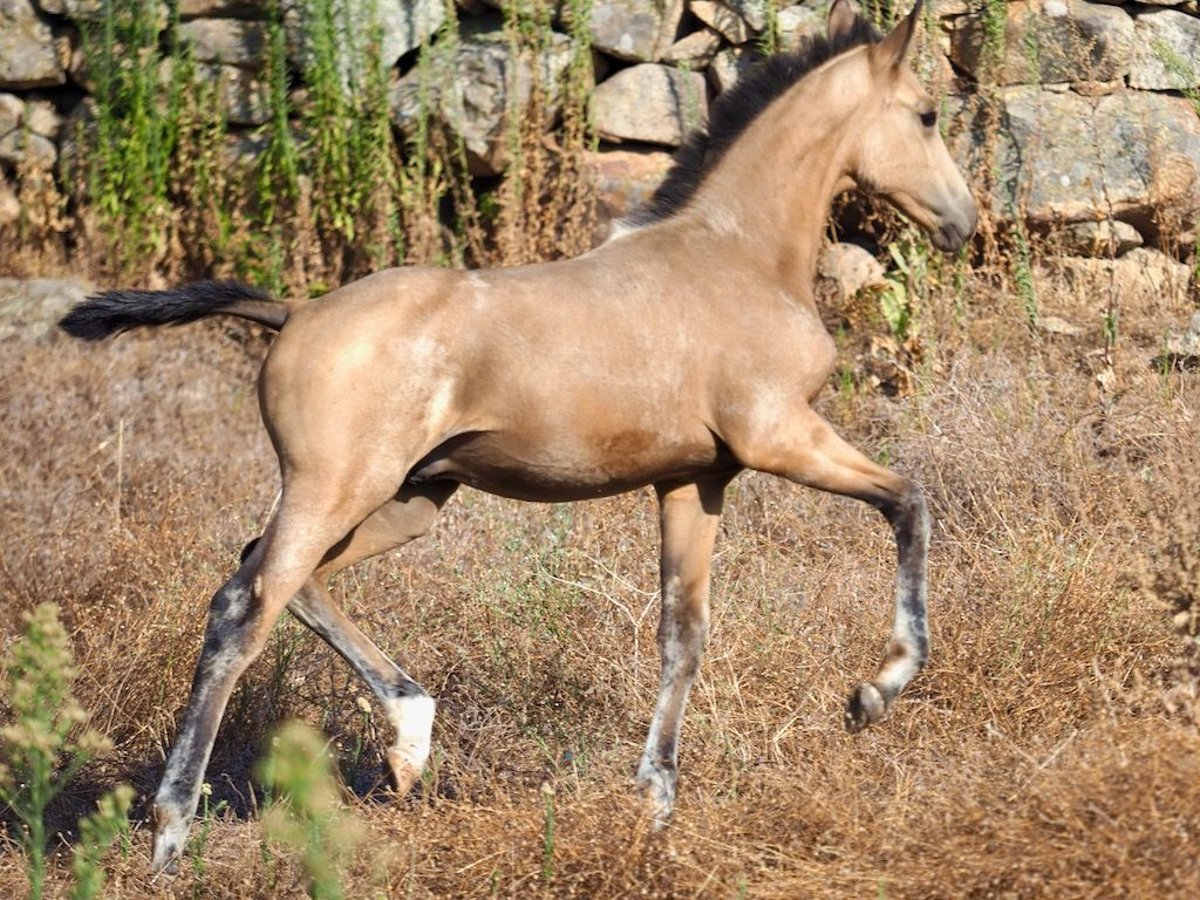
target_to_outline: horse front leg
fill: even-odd
[[[637,784],[653,818],[661,826],[670,816],[675,795],[679,738],[686,702],[700,664],[708,633],[709,609],[709,579],[711,556],[728,478],[713,481],[656,487],[660,504],[661,554],[661,617],[657,635],[661,666],[659,693],[644,752],[637,771]]]
[[[806,406],[781,426],[775,422],[766,438],[760,430],[758,440],[745,436],[730,445],[739,459],[747,467],[775,474],[809,487],[862,500],[879,509],[893,528],[898,554],[892,635],[875,678],[856,687],[847,701],[844,717],[845,728],[854,733],[880,720],[909,681],[921,670],[928,656],[927,604],[927,559],[930,523],[922,490],[914,481],[877,465],[839,437],[822,417]]]

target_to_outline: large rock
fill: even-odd
[[[750,38],[751,30],[745,19],[727,5],[710,0],[690,0],[688,10],[701,21],[720,34],[731,43],[736,45],[744,43]]]
[[[620,59],[638,62],[658,60],[674,42],[684,8],[684,0],[608,0],[592,4],[591,23],[592,47]]]
[[[600,138],[614,142],[637,141],[678,147],[690,132],[704,125],[707,120],[707,101],[704,75],[650,63],[646,63],[622,70],[599,85],[593,94],[591,108],[592,121]]]
[[[1145,92],[1123,92],[1090,99],[1071,92],[1049,93],[1028,86],[1002,90],[998,121],[976,110],[974,124],[960,101],[948,101],[952,114],[963,118],[951,129],[953,151],[960,164],[973,173],[996,172],[995,189],[990,201],[994,216],[1007,220],[1018,209],[1035,225],[1094,220],[1098,210],[1151,229],[1158,214],[1168,209],[1193,220],[1200,205],[1200,121],[1188,100]],[[988,147],[994,147],[994,160],[989,158]]]
[[[1103,258],[1118,257],[1145,243],[1140,233],[1129,224],[1118,220],[1102,220],[1098,221],[1072,223],[1050,234],[1049,243],[1064,255]]]
[[[332,0],[336,39],[340,51],[339,68],[348,84],[360,75],[366,59],[354,49],[366,46],[373,27],[378,24],[382,32],[381,60],[387,66],[393,66],[405,54],[417,48],[440,28],[446,17],[444,0],[375,0],[375,20],[370,20],[369,7],[358,0]],[[302,71],[310,57],[311,29],[304,0],[284,0],[284,21],[287,32],[290,60]],[[352,11],[347,16],[346,3]]]
[[[592,180],[596,190],[600,223],[603,227],[614,220],[626,217],[646,204],[665,177],[673,162],[672,154],[659,150],[636,150],[614,149],[588,153],[585,158],[584,169]]]
[[[24,103],[20,98],[10,94],[0,94],[0,161],[15,166],[25,164],[48,171],[52,169],[57,159],[57,148],[53,140],[57,135],[59,124],[58,117],[45,102]]]
[[[725,4],[738,13],[754,31],[759,32],[764,31],[768,23],[767,4],[774,0],[724,0]]]
[[[1019,84],[1108,81],[1125,76],[1129,71],[1135,38],[1133,21],[1124,9],[1080,0],[1056,0],[1044,4],[1008,3],[1003,57],[996,72],[984,72],[987,65],[985,50],[989,28],[984,12],[957,19],[951,42],[951,57],[954,63],[977,80],[1001,84]]]
[[[240,67],[229,65],[200,64],[196,75],[216,87],[218,101],[228,123],[239,125],[261,125],[268,121],[270,113],[267,85],[260,80],[256,73]]]
[[[51,28],[40,20],[30,0],[0,0],[0,88],[24,89],[57,85],[65,82],[65,69]]]
[[[1129,76],[1129,85],[1135,88],[1157,90],[1187,90],[1200,86],[1200,19],[1171,9],[1143,11],[1135,20],[1137,43]]]
[[[0,230],[18,221],[21,214],[21,205],[15,190],[1,170],[0,173]]]
[[[453,55],[434,54],[428,69],[428,84],[421,86],[422,71],[419,67],[404,77],[392,91],[391,102],[394,121],[401,130],[409,133],[421,114],[422,92],[428,105],[427,110],[463,139],[471,174],[482,175],[498,174],[506,165],[508,152],[506,127],[510,113],[520,115],[529,107],[537,77],[546,94],[548,120],[560,106],[561,80],[573,54],[567,37],[554,33],[546,50],[535,57],[531,50],[514,57],[508,38],[501,30],[476,34],[462,41]],[[510,86],[516,87],[516,96],[509,96]]]
[[[688,35],[666,49],[662,55],[663,62],[685,64],[696,69],[703,69],[711,64],[721,45],[721,36],[713,29],[705,27]]]
[[[203,63],[222,64],[257,70],[263,67],[267,36],[264,24],[234,19],[203,19],[180,24],[178,31],[181,42],[190,47],[195,60]]]
[[[266,5],[259,0],[179,0],[179,14],[182,20],[213,17],[257,19],[265,18],[267,13]]]
[[[56,323],[70,308],[83,301],[93,290],[88,284],[76,280],[42,279],[25,280],[0,277],[0,341],[19,336],[25,339],[52,339],[59,334]]]
[[[781,10],[777,13],[776,20],[780,49],[795,50],[803,43],[816,37],[826,35],[826,17],[806,6],[796,5]]]

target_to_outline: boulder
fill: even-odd
[[[444,0],[375,0],[375,21],[370,21],[366,6],[354,0],[333,0],[333,16],[340,51],[339,68],[348,84],[359,75],[365,60],[348,48],[365,47],[373,25],[378,23],[382,32],[381,60],[387,66],[394,66],[403,55],[417,48],[440,28],[446,17]],[[310,33],[304,25],[305,10],[302,0],[283,0],[284,23],[287,34],[289,58],[297,69],[302,71],[309,56]],[[347,17],[345,3],[351,3],[351,13]]]
[[[66,77],[60,52],[50,27],[41,21],[30,0],[0,0],[0,88],[24,89],[64,84]]]
[[[674,41],[684,9],[684,0],[610,0],[593,3],[590,22],[593,48],[623,60],[642,62],[658,60]]]
[[[1049,243],[1065,255],[1104,258],[1119,256],[1144,244],[1142,236],[1134,227],[1117,219],[1086,222],[1076,222],[1054,231],[1049,236]]]
[[[720,51],[714,58],[707,71],[708,78],[715,94],[719,95],[732,87],[743,74],[763,59],[755,50],[748,47],[737,47]]]
[[[591,109],[592,121],[600,138],[615,142],[638,141],[678,147],[690,132],[704,125],[707,120],[707,101],[705,80],[702,74],[650,63],[644,63],[620,71],[599,85],[592,96]]]
[[[740,15],[755,32],[761,32],[766,29],[768,22],[768,11],[767,4],[774,0],[722,0],[725,4]]]
[[[20,97],[6,93],[0,93],[0,136],[4,135],[17,129],[24,117],[25,106]]]
[[[710,0],[692,0],[688,4],[688,10],[700,20],[733,44],[743,44],[750,38],[751,30],[745,19],[727,5]]]
[[[788,50],[797,50],[802,43],[815,37],[822,36],[826,33],[826,17],[806,6],[792,6],[779,11],[776,16],[777,30],[780,48]]]
[[[697,69],[702,69],[710,65],[721,45],[721,36],[711,28],[705,27],[672,44],[662,55],[662,61],[673,63],[685,63]]]
[[[179,0],[179,16],[184,21],[201,18],[226,18],[259,19],[265,18],[267,13],[266,5],[259,0]]]
[[[837,303],[851,299],[861,290],[879,287],[886,283],[884,267],[865,249],[853,243],[837,243],[824,246],[818,258],[817,275],[819,281],[818,290],[822,297],[832,297]]]
[[[0,278],[0,341],[19,335],[25,339],[51,339],[58,334],[57,322],[68,310],[86,298],[94,289],[81,281],[58,279],[30,279]]]
[[[15,190],[1,170],[0,173],[0,230],[18,221],[21,213],[21,205]]]
[[[665,177],[673,162],[673,155],[665,151],[644,149],[610,149],[598,152],[588,152],[583,167],[591,178],[596,190],[599,216],[602,225],[629,215],[645,205]]]
[[[270,117],[268,89],[255,72],[232,65],[202,64],[197,65],[197,76],[216,86],[218,101],[227,121],[235,125],[263,125]]]
[[[1124,92],[1093,98],[1071,93],[1049,93],[1030,86],[1002,89],[997,120],[958,98],[947,98],[948,112],[959,120],[951,126],[950,146],[959,163],[969,172],[995,172],[995,186],[990,202],[993,214],[1007,220],[1019,209],[1032,224],[1045,226],[1080,221],[1093,221],[1099,209],[1136,225],[1151,225],[1162,210],[1178,210],[1186,224],[1200,209],[1200,121],[1188,100],[1145,92]]]
[[[261,69],[265,61],[264,55],[267,41],[266,27],[262,23],[231,19],[203,19],[179,24],[178,32],[181,42],[190,48],[196,62],[235,66],[255,70]]]
[[[58,127],[56,114],[40,109],[45,104],[38,104],[32,109],[15,96],[7,94],[0,94],[0,161],[15,166],[25,164],[49,171],[54,167],[58,157],[58,151],[53,139]],[[50,136],[41,132],[51,131]]]
[[[1200,86],[1200,18],[1170,9],[1160,9],[1138,13],[1135,20],[1136,46],[1129,75],[1129,86],[1139,89],[1186,91]]]
[[[434,54],[426,72],[415,68],[391,90],[393,120],[401,131],[410,132],[422,113],[422,90],[431,113],[463,139],[470,171],[476,175],[493,175],[503,170],[508,154],[506,127],[509,113],[528,109],[537,77],[546,93],[548,120],[560,106],[561,79],[573,55],[568,37],[554,33],[548,47],[536,57],[530,50],[514,58],[512,47],[502,30],[472,35],[460,43],[453,54]],[[516,84],[516,97],[509,97],[509,87]],[[423,90],[420,78],[429,78]]]
[[[988,23],[984,13],[975,13],[956,20],[951,42],[951,60],[978,81],[987,80],[1001,85],[1113,80],[1129,73],[1135,36],[1133,20],[1123,9],[1082,0],[1055,0],[1044,4],[1008,3],[1003,57],[996,73],[985,72]]]
[[[1059,296],[1079,313],[1093,319],[1107,308],[1110,296],[1116,296],[1121,309],[1127,311],[1167,308],[1175,305],[1186,296],[1191,275],[1191,269],[1156,250],[1137,248],[1114,260],[1073,257],[1050,257],[1040,261],[1034,270],[1035,283],[1040,294],[1044,293],[1049,297]]]

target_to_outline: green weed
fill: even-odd
[[[69,638],[58,617],[58,606],[45,602],[23,616],[25,628],[22,638],[10,647],[3,661],[5,702],[11,713],[11,723],[0,729],[4,747],[0,754],[0,801],[12,811],[23,825],[19,833],[29,859],[30,898],[41,898],[45,884],[46,810],[89,760],[111,748],[110,742],[96,731],[83,727],[89,717],[70,692],[78,672],[74,665]],[[102,879],[94,865],[119,829],[117,822],[127,809],[133,793],[124,787],[102,800],[96,818],[88,818],[79,865],[87,883],[79,890],[99,889]]]
[[[335,900],[344,896],[343,873],[362,837],[362,828],[342,807],[324,741],[315,731],[298,721],[283,726],[272,740],[271,752],[259,768],[260,777],[276,798],[263,815],[263,827],[270,840],[288,847],[299,855],[308,880],[309,894],[318,900]]]

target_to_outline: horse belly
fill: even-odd
[[[452,480],[495,494],[516,499],[546,502],[561,502],[603,497],[661,481],[682,480],[737,467],[729,453],[708,432],[684,438],[642,429],[626,429],[586,437],[557,435],[550,439],[496,432],[481,432],[459,435],[436,449],[411,470],[408,481]]]

